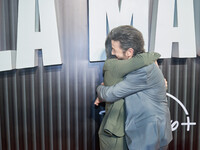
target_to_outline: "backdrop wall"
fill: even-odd
[[[95,98],[95,88],[102,82],[103,78],[102,72],[103,62],[89,63],[89,49],[88,0],[57,0],[55,1],[62,60],[63,64],[57,66],[43,67],[42,60],[42,52],[38,51],[38,67],[30,69],[23,69],[0,72],[0,150],[99,150],[98,138],[97,134],[101,118],[99,112],[103,107],[96,108],[92,105]],[[172,98],[168,97],[172,120],[172,124],[174,128],[173,134],[174,138],[169,147],[170,150],[200,150],[200,92],[200,82],[199,78],[200,74],[200,57],[187,59],[165,59],[159,60],[159,65],[168,82],[168,93],[179,99],[189,114],[186,114],[183,108],[180,104]],[[12,49],[16,50],[18,0],[0,0],[0,50]],[[189,124],[183,124],[188,122],[188,118],[190,119]],[[196,126],[191,124],[196,122]]]

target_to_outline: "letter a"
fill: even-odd
[[[42,49],[43,55],[43,62],[44,66],[61,64],[61,58],[59,42],[58,35],[57,23],[56,19],[55,8],[54,0],[38,0],[39,4],[40,20],[40,24],[41,32],[35,32],[35,0],[19,0],[18,15],[18,24],[17,47],[16,69],[23,68],[28,68],[32,67],[37,66],[36,52],[34,51],[37,49]]]
[[[194,20],[194,16],[193,1],[187,0],[177,0],[177,14],[178,26],[176,27],[173,26],[175,5],[174,4],[175,0],[160,0],[159,3],[158,8],[157,25],[155,43],[155,51],[160,53],[163,59],[164,58],[170,58],[171,56],[176,57],[182,58],[189,57],[196,57],[195,29]],[[173,43],[178,43],[178,47],[178,51],[176,51],[172,52],[172,49],[176,46],[173,46]]]

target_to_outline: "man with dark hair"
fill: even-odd
[[[129,150],[163,150],[167,149],[168,145],[172,139],[172,134],[170,122],[170,114],[167,102],[166,96],[166,92],[165,81],[162,73],[159,69],[157,65],[154,63],[139,69],[131,72],[126,75],[122,81],[112,86],[108,86],[100,85],[97,89],[98,96],[101,101],[111,102],[111,103],[123,98],[125,99],[125,108],[126,112],[125,131],[126,141]],[[111,54],[122,60],[128,60],[137,54],[144,53],[144,41],[141,32],[131,26],[120,26],[113,29],[108,35],[110,40],[106,42],[112,46]]]
[[[134,56],[140,53],[144,53],[145,52],[144,47],[144,42],[143,37],[141,32],[135,28],[127,25],[128,26],[122,26],[115,28],[109,33],[109,37],[111,40],[111,42],[112,46],[114,42],[114,46],[115,45],[120,43],[120,48],[122,49],[124,53],[129,50],[129,48],[135,49],[134,50]],[[112,51],[112,55],[114,55],[117,57],[118,57],[116,52],[116,55],[115,54],[116,49],[113,48]],[[122,58],[117,58],[119,59],[121,59]]]

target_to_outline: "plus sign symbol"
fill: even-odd
[[[181,124],[182,126],[186,126],[187,127],[187,131],[190,131],[190,127],[196,125],[196,122],[191,122],[190,119],[189,114],[186,108],[181,101],[174,96],[168,93],[166,95],[176,101],[181,107],[185,113],[186,115],[186,122],[182,122]],[[174,131],[179,127],[179,123],[180,122],[176,121],[171,120],[171,125],[172,131]]]

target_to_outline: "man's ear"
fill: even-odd
[[[134,53],[134,49],[133,48],[129,48],[126,52],[126,56],[130,58],[133,57]]]

